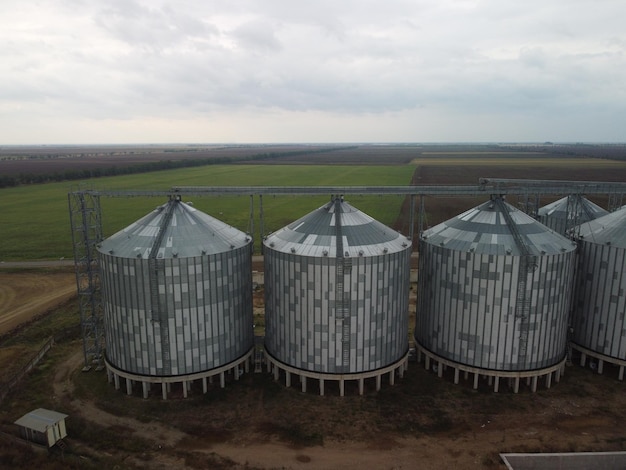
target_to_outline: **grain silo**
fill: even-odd
[[[579,226],[576,231],[579,248],[579,263],[572,320],[572,348],[582,352],[581,363],[584,367],[587,356],[596,357],[598,370],[602,372],[604,361],[619,366],[619,380],[623,380],[626,363],[626,317],[626,205],[619,210]]]
[[[149,214],[102,242],[99,247],[103,299],[106,353],[105,361],[109,377],[119,389],[119,377],[126,379],[127,391],[132,394],[132,382],[142,382],[144,398],[148,396],[151,383],[162,384],[162,395],[165,400],[172,383],[181,383],[185,397],[194,380],[202,380],[204,392],[214,376],[219,376],[223,388],[226,373],[233,373],[235,378],[239,377],[240,367],[248,368],[248,361],[253,351],[252,289],[251,266],[252,241],[249,236],[197,210],[190,205],[174,198]]]
[[[558,381],[565,361],[567,324],[575,261],[575,245],[504,201],[501,197],[492,196],[491,200],[424,232],[420,238],[419,283],[415,335],[418,357],[426,355],[426,368],[433,359],[440,377],[448,367],[454,368],[454,382],[458,383],[460,371],[467,379],[470,373],[474,373],[474,388],[478,387],[479,375],[486,376],[497,392],[500,378],[506,378],[516,393],[523,377],[536,390],[538,377],[545,376],[549,388],[553,374]]]
[[[580,224],[597,218],[609,213],[580,194],[572,194],[547,205],[539,209],[537,213],[538,220],[545,225],[560,234],[566,235],[568,230]]]
[[[290,387],[292,374],[299,376],[302,390],[306,391],[307,378],[318,379],[320,394],[324,394],[324,381],[338,381],[340,395],[344,395],[344,381],[352,380],[358,381],[359,393],[363,393],[365,379],[375,379],[378,391],[383,376],[387,373],[392,384],[397,370],[401,377],[408,363],[408,306],[411,245],[410,240],[348,204],[342,197],[336,197],[318,209],[267,237],[264,241],[265,276],[266,356],[276,380],[284,370],[286,383]]]

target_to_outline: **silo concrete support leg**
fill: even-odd
[[[320,379],[319,382],[320,396],[324,396],[324,379]]]
[[[437,365],[437,369],[438,377],[441,378],[443,377],[444,367],[441,363],[438,363]]]
[[[114,385],[116,390],[118,390],[120,389],[120,385],[119,376],[116,374],[114,374]]]
[[[531,390],[534,394],[536,392],[537,388],[538,377],[537,376],[533,376],[532,379],[532,383]]]
[[[478,389],[479,375],[478,373],[474,373],[474,382],[473,387],[474,389]]]
[[[113,374],[111,370],[107,368],[107,381],[109,384],[112,383],[113,379]]]
[[[603,372],[603,368],[604,362],[603,360],[599,360],[598,363],[598,374],[602,374]]]
[[[389,372],[389,382],[391,386],[395,385],[395,370],[391,370],[393,371]]]
[[[274,380],[277,381],[278,381],[279,377],[279,372],[280,372],[277,366],[275,365],[273,366]]]
[[[560,369],[554,372],[554,379],[555,383],[559,383],[562,373],[564,373],[564,367],[561,367]]]
[[[288,371],[285,372],[286,380],[286,386],[288,389],[291,385],[291,373]]]
[[[546,388],[550,390],[552,378],[552,373],[550,373],[546,375]]]
[[[202,380],[203,392],[203,394],[206,394],[208,390],[207,382],[207,378],[205,376]]]
[[[161,384],[162,388],[162,396],[163,400],[167,400],[167,384],[163,383]]]
[[[496,376],[494,382],[494,392],[497,393],[498,393],[499,389],[499,380],[500,378]]]
[[[132,395],[133,389],[132,391],[132,387],[133,385],[132,380],[128,379],[126,379],[126,383],[127,393],[128,395]]]
[[[184,398],[187,398],[188,396],[187,382],[185,381],[184,381],[180,384],[182,385],[183,395]]]
[[[225,376],[224,372],[221,372],[220,375],[220,386],[221,388],[225,388]]]
[[[459,382],[459,376],[460,370],[457,368],[455,368],[454,377],[454,384],[458,384]]]
[[[624,377],[624,366],[621,366],[619,367],[618,380],[623,381]]]
[[[426,354],[425,361],[425,369],[428,370],[430,369],[430,357],[427,355]]]
[[[402,378],[404,377],[405,365],[403,362],[398,369],[399,371],[399,377]]]
[[[307,378],[301,375],[300,377],[301,383],[301,389],[303,393],[306,393],[307,387]]]
[[[514,393],[518,393],[519,391],[519,387],[520,379],[519,377],[515,377],[514,386]]]
[[[364,393],[364,379],[362,378],[360,378],[358,383],[359,389],[359,395],[363,395]]]
[[[146,399],[147,399],[149,395],[150,385],[148,382],[142,382],[143,394],[143,398]]]
[[[581,353],[580,365],[583,367],[585,367],[586,361],[586,353]]]
[[[345,394],[345,386],[344,381],[345,380],[341,379],[339,381],[340,392],[340,396],[343,397]]]
[[[235,380],[239,380],[240,371],[239,366],[235,366],[233,369],[234,378]]]
[[[244,369],[245,373],[249,373],[250,369],[250,358],[247,358],[244,363]]]
[[[381,375],[377,375],[376,378],[376,391],[380,391],[381,389],[381,385],[382,379]]]

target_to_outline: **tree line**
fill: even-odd
[[[328,148],[297,150],[282,152],[271,152],[261,153],[249,156],[216,157],[201,159],[161,160],[126,166],[113,166],[109,167],[76,169],[69,168],[62,171],[43,173],[24,172],[14,175],[0,175],[0,188],[14,187],[21,185],[37,184],[53,182],[72,181],[110,176],[114,176],[143,173],[209,165],[226,164],[247,161],[256,161],[298,156],[309,154],[316,154],[349,149],[354,147],[341,146]]]

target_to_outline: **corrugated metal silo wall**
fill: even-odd
[[[584,347],[605,355],[622,360],[626,360],[626,321],[625,317],[626,305],[626,249],[618,247],[586,241],[579,240],[580,249],[579,254],[580,260],[575,302],[572,321],[573,329],[573,342]]]
[[[374,257],[358,257],[349,259],[343,275],[344,299],[348,298],[349,311],[344,320],[336,305],[336,293],[337,259],[332,257],[307,257],[282,253],[266,246],[265,257],[266,332],[265,349],[274,357],[286,364],[304,370],[327,373],[356,373],[374,370],[394,363],[406,353],[408,348],[408,308],[410,265],[410,250]],[[344,333],[347,340],[344,347]]]
[[[527,276],[531,290],[528,326],[528,340],[525,357],[520,359],[520,319],[515,316],[520,257],[462,252],[431,245],[420,239],[419,284],[415,336],[418,343],[435,354],[462,364],[480,368],[506,371],[529,370],[551,366],[563,358],[566,351],[566,337],[575,259],[575,251],[537,257],[538,267]]]
[[[164,266],[158,273],[159,302],[166,311],[167,325],[161,325],[152,315],[148,260],[116,257],[101,253],[101,265],[107,359],[115,366],[125,371],[142,375],[156,376],[179,375],[206,371],[227,364],[240,357],[253,346],[251,244],[226,253],[188,258],[170,258],[163,260]],[[169,348],[169,359],[164,352]]]

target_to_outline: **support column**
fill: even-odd
[[[443,376],[443,374],[444,368],[442,363],[438,363],[437,366],[437,373],[439,378],[442,378]]]
[[[459,374],[460,370],[457,368],[455,368],[454,377],[454,384],[458,384],[459,382]]]
[[[344,395],[344,379],[340,379],[339,381],[340,395],[342,398]]]
[[[359,391],[359,395],[363,395],[364,393],[364,380],[365,379],[361,378],[358,381]]]
[[[240,370],[238,365],[233,368],[234,378],[237,382],[239,380]]]
[[[301,385],[301,389],[303,393],[306,393],[307,389],[307,378],[301,375],[300,377]]]
[[[225,388],[225,374],[226,373],[222,372],[220,374],[220,386],[221,388]]]
[[[146,382],[142,382],[143,394],[143,398],[146,399],[148,398],[149,394],[150,387],[150,383]]]
[[[244,370],[246,374],[249,373],[250,369],[250,358],[247,358],[244,362]]]
[[[520,379],[519,377],[515,377],[514,386],[514,393],[518,393],[519,391],[519,387]]]
[[[473,387],[474,389],[478,389],[479,381],[479,375],[478,373],[474,373],[474,380]]]
[[[603,369],[604,361],[600,359],[598,362],[598,374],[603,374]]]
[[[381,387],[381,375],[377,375],[376,378],[376,391],[380,391]]]
[[[206,394],[208,390],[207,382],[207,378],[205,377],[203,377],[202,380],[203,394]]]
[[[170,393],[171,391],[171,383],[169,382],[167,382],[166,385],[167,392]]]
[[[163,400],[167,400],[167,384],[163,383],[161,383],[162,391],[162,396]]]
[[[319,379],[320,396],[324,396],[324,379]]]
[[[587,356],[586,353],[581,353],[580,364],[583,367],[585,367],[586,361]]]
[[[286,386],[288,389],[291,385],[291,373],[288,371],[285,372],[286,380]]]
[[[277,381],[278,381],[279,377],[279,372],[280,372],[277,366],[275,365],[274,364],[273,370],[274,380]]]
[[[624,367],[623,365],[619,367],[618,380],[623,381],[624,375]]]
[[[113,375],[114,381],[114,386],[116,390],[119,390],[120,388],[120,384],[119,377],[118,375],[114,373]]]
[[[430,356],[426,355],[425,358],[425,368],[426,370],[430,370]]]
[[[107,381],[109,384],[112,383],[113,379],[113,374],[111,370],[107,367],[106,371],[107,373]]]
[[[389,371],[389,380],[391,386],[395,385],[395,372],[393,369],[390,373]]]
[[[532,379],[532,385],[531,389],[533,393],[536,392],[537,388],[538,377],[537,376],[533,376]]]
[[[550,373],[546,375],[546,388],[549,389],[550,389],[552,380],[552,373]]]
[[[186,398],[188,397],[188,394],[187,383],[188,382],[184,381],[180,384],[182,385],[183,393],[183,397]]]
[[[498,393],[499,389],[499,385],[500,377],[496,376],[494,379],[494,392],[497,393]]]

